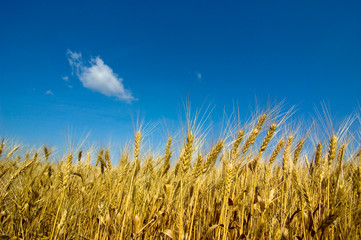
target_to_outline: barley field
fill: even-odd
[[[44,146],[38,149],[25,149],[4,138],[0,143],[0,239],[202,239],[361,239],[361,159],[358,129],[352,125],[360,123],[357,115],[349,117],[337,128],[326,121],[301,126],[287,115],[270,110],[254,115],[242,124],[226,123],[218,137],[206,138],[207,130],[189,120],[178,136],[172,136],[158,149],[146,149],[144,142],[144,129],[138,127],[131,145],[123,148],[119,157],[111,153],[114,149],[97,147],[70,150],[66,153],[56,155],[50,147]]]

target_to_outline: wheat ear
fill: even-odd
[[[217,158],[223,147],[223,140],[221,140],[212,148],[205,161],[203,165],[202,173],[204,174],[213,167],[216,162]]]
[[[316,168],[318,168],[320,166],[320,162],[322,155],[322,149],[323,147],[321,143],[318,143],[316,150],[315,158],[314,163]]]
[[[330,140],[328,156],[327,162],[328,160],[328,166],[330,166],[335,158],[336,154],[337,144],[337,137],[333,134]]]
[[[186,143],[185,144],[182,153],[180,161],[182,165],[182,173],[185,174],[188,170],[191,164],[191,160],[193,151],[194,136],[190,130],[187,135]]]
[[[111,162],[109,150],[106,150],[104,156],[105,161],[107,165],[107,168],[110,169],[111,169]]]
[[[33,160],[26,163],[20,168],[17,171],[13,176],[12,174],[12,176],[7,183],[4,188],[6,192],[7,191],[8,191],[15,180],[20,174],[24,172],[35,163],[37,157],[37,153],[36,153]]]
[[[140,148],[142,137],[141,132],[139,129],[136,134],[136,135],[134,143],[134,156],[135,172],[137,173],[139,171],[140,167],[140,156],[139,158],[140,152]]]
[[[269,160],[269,164],[272,165],[280,151],[281,151],[285,143],[285,140],[283,139],[281,140],[280,140],[273,152]]]
[[[237,158],[238,158],[237,154],[238,148],[243,139],[244,135],[244,131],[243,129],[239,131],[235,140],[232,147],[231,154],[231,161],[233,161]]]
[[[5,140],[3,139],[0,145],[0,157],[2,153],[4,148]]]
[[[266,113],[265,115],[264,113],[260,118],[259,120],[253,129],[246,141],[242,149],[242,153],[243,155],[247,152],[251,145],[253,145],[256,139],[259,134],[262,127],[267,117]]]
[[[6,155],[5,159],[8,159],[12,156],[14,152],[18,150],[20,146],[19,145],[15,147]]]
[[[52,149],[48,149],[45,145],[44,147],[44,151],[45,161],[46,163],[49,158],[51,153],[52,153]]]
[[[172,138],[170,137],[167,142],[166,149],[164,157],[164,161],[162,169],[162,174],[164,174],[169,170],[170,166],[170,160],[172,155],[172,151],[170,150],[172,142]]]
[[[304,138],[302,138],[298,143],[294,152],[293,162],[295,166],[297,164],[300,154],[304,145],[306,139]]]
[[[294,136],[292,135],[290,136],[289,136],[286,142],[286,144],[283,156],[283,166],[282,164],[283,173],[286,174],[288,172],[289,168],[289,162],[291,147],[293,140]]]

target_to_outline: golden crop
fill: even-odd
[[[73,152],[66,155],[56,164],[51,161],[53,151],[46,147],[41,151],[22,153],[18,146],[12,147],[2,140],[0,147],[0,239],[223,239],[361,239],[361,155],[359,149],[345,135],[345,130],[340,133],[333,132],[327,136],[327,140],[316,140],[310,131],[305,134],[300,131],[287,129],[283,122],[265,113],[255,118],[252,122],[221,137],[211,146],[206,145],[197,131],[188,126],[182,145],[174,146],[170,136],[161,156],[149,152],[142,152],[142,130],[136,131],[133,152],[125,148],[119,160],[111,159],[110,149],[103,149]],[[96,165],[91,165],[92,158],[96,159]],[[112,161],[120,163],[116,166],[111,166]]]

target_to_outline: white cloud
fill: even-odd
[[[200,81],[202,78],[202,74],[200,72],[196,72],[196,76]]]
[[[47,95],[54,95],[54,93],[50,90],[48,90],[44,93]]]
[[[61,78],[65,81],[68,81],[69,79],[69,77],[67,76],[65,76]]]
[[[67,53],[68,60],[73,70],[72,74],[74,74],[74,70],[76,70],[78,72],[79,69],[82,65],[82,57],[81,53],[71,52],[73,51],[68,50]]]
[[[68,50],[67,55],[69,63],[75,72],[81,82],[82,82],[83,86],[94,91],[99,92],[109,97],[115,97],[125,102],[130,103],[136,99],[132,95],[130,91],[124,88],[123,79],[118,77],[118,75],[107,65],[104,62],[100,57],[92,58],[89,60],[90,66],[86,66],[83,62],[81,53],[71,52],[73,51]]]

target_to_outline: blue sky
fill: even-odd
[[[249,106],[255,102],[255,96],[263,106],[268,100],[279,101],[285,99],[288,105],[298,105],[299,113],[307,115],[322,101],[328,102],[333,113],[344,116],[352,112],[359,103],[361,88],[361,1],[97,1],[14,1],[0,2],[0,136],[14,137],[26,143],[39,145],[45,143],[55,145],[63,144],[69,132],[80,138],[91,131],[90,140],[95,142],[120,141],[133,135],[133,122],[139,116],[147,122],[156,122],[164,119],[171,124],[176,123],[183,103],[189,98],[194,109],[206,102],[216,106],[212,117],[219,118],[224,108],[230,112],[237,101],[241,114],[249,115]]]

